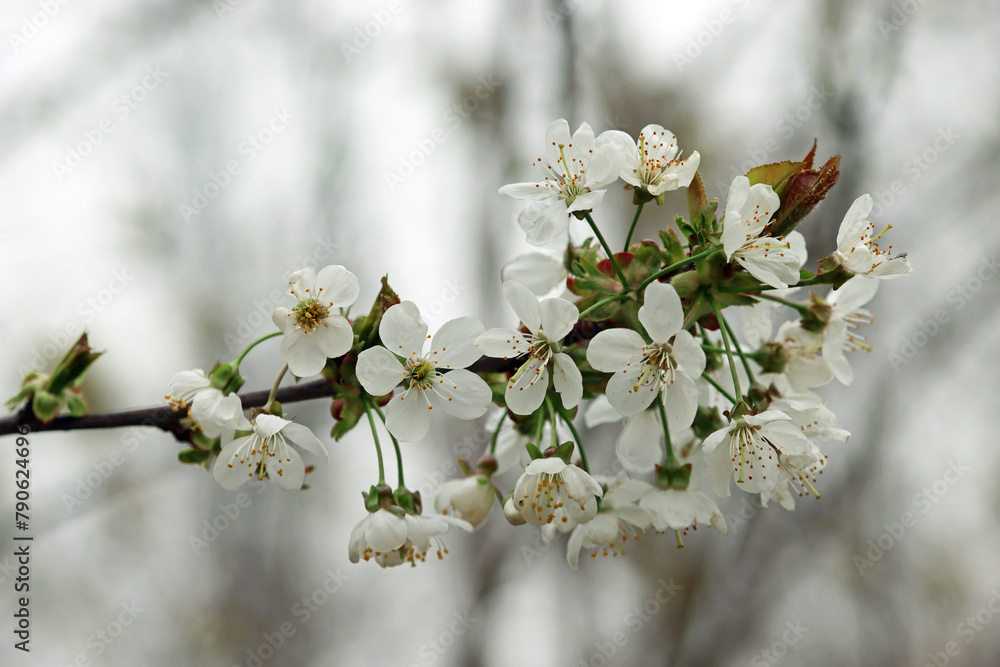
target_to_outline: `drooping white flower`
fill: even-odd
[[[798,427],[793,424],[788,416],[776,410],[769,410],[756,415],[747,415],[733,420],[729,424],[708,436],[703,443],[706,462],[712,477],[716,492],[719,497],[729,497],[731,482],[734,478],[738,487],[750,493],[773,490],[779,480],[779,454],[794,455],[807,453],[812,445]]]
[[[321,458],[324,462],[328,462],[328,455],[324,446],[307,427],[276,416],[267,414],[258,414],[251,423],[240,413],[234,423],[238,430],[253,430],[252,434],[237,438],[223,447],[214,466],[214,477],[226,490],[236,489],[255,475],[261,480],[265,475],[280,488],[287,490],[299,490],[302,486],[305,474],[305,466],[298,452],[289,445],[289,441]]]
[[[637,141],[625,132],[611,131],[604,133],[602,137],[614,138],[619,141],[627,157],[620,173],[620,178],[633,187],[646,191],[655,198],[667,191],[689,186],[700,164],[700,155],[696,150],[685,160],[678,159],[678,147],[675,135],[658,124],[649,124],[641,130]]]
[[[465,478],[446,481],[438,489],[435,495],[434,504],[435,511],[467,521],[475,530],[484,525],[496,501],[496,489],[488,476],[477,474]]]
[[[722,239],[727,261],[735,261],[745,268],[753,277],[775,288],[785,288],[799,282],[799,269],[806,260],[805,238],[798,232],[792,232],[782,239],[760,235],[780,205],[780,198],[769,185],[759,183],[751,186],[747,177],[738,175],[731,184],[724,217]]]
[[[727,534],[728,528],[724,517],[715,502],[703,493],[692,489],[681,490],[668,488],[652,490],[640,500],[639,506],[650,514],[653,526],[658,531],[664,532],[668,530],[685,531],[699,523],[710,525],[723,534]]]
[[[361,520],[352,531],[349,543],[349,559],[354,563],[373,559],[383,568],[409,563],[413,565],[425,561],[433,540],[437,545],[436,555],[440,560],[448,551],[440,537],[451,527],[456,527],[471,533],[473,527],[467,522],[453,517],[437,515],[416,515],[406,513],[400,508],[394,506],[389,508],[381,507]]]
[[[352,563],[358,563],[362,558],[366,561],[374,557],[384,568],[389,553],[399,549],[406,542],[407,532],[403,510],[394,511],[381,507],[367,515],[353,528],[349,542],[349,558]]]
[[[549,385],[550,365],[554,388],[560,394],[564,408],[571,409],[579,403],[583,390],[581,373],[570,356],[562,351],[561,341],[571,331],[579,316],[577,307],[564,299],[551,298],[540,301],[524,286],[514,282],[504,282],[504,293],[515,313],[528,330],[529,334],[498,328],[487,331],[476,340],[476,346],[488,356],[507,359],[530,355],[509,380],[505,393],[506,404],[515,414],[529,415],[543,403]]]
[[[776,335],[776,342],[781,344],[787,356],[787,362],[784,374],[795,389],[801,391],[826,384],[833,378],[833,371],[828,362],[823,358],[822,352],[824,335],[801,328],[799,319],[783,323]]]
[[[578,524],[584,524],[593,519],[597,512],[597,498],[603,495],[603,488],[587,472],[556,457],[533,460],[526,468],[516,485],[512,498],[512,502],[526,522],[538,526],[555,522],[558,529],[560,523],[565,524],[571,519]]]
[[[891,226],[873,236],[874,224],[867,219],[873,207],[873,200],[870,195],[864,194],[855,200],[844,218],[838,231],[836,256],[841,260],[843,266],[851,272],[879,279],[892,279],[911,272],[912,268],[904,253],[891,258],[892,245],[884,250],[880,249],[877,241]]]
[[[544,245],[567,231],[571,213],[591,210],[601,202],[605,192],[602,188],[617,179],[625,157],[618,142],[596,139],[592,127],[583,122],[572,136],[566,120],[560,119],[550,124],[545,133],[546,155],[533,163],[541,178],[540,182],[527,182],[505,185],[498,192],[516,198],[534,202],[520,214],[518,221],[526,233],[528,242],[534,245]]]
[[[795,495],[801,496],[813,495],[818,499],[820,495],[815,487],[818,475],[822,474],[828,458],[820,449],[810,442],[810,447],[806,452],[798,454],[781,454],[778,483],[773,489],[761,491],[760,497],[762,506],[766,507],[771,499],[777,499],[781,505],[790,511],[795,509]]]
[[[521,255],[506,264],[501,271],[502,282],[512,281],[520,283],[527,287],[537,296],[544,296],[565,285],[568,272],[562,260],[547,253],[535,252],[529,252]]]
[[[317,274],[312,267],[307,267],[293,273],[289,278],[288,293],[297,299],[297,304],[291,309],[280,307],[275,309],[271,320],[284,333],[278,353],[295,376],[304,377],[314,375],[322,370],[328,358],[335,358],[349,351],[353,343],[353,332],[348,320],[334,310],[352,305],[360,292],[356,277],[342,266],[332,265],[324,268]]]
[[[414,303],[404,301],[389,308],[384,314],[379,327],[380,336],[385,347],[378,346],[367,349],[359,355],[356,370],[358,378],[367,392],[375,396],[386,395],[402,382],[405,390],[394,397],[386,407],[386,427],[398,439],[410,442],[420,441],[429,430],[431,412],[435,409],[461,419],[474,419],[484,414],[493,396],[483,378],[464,369],[482,356],[473,343],[485,330],[480,320],[468,316],[446,322],[431,339]],[[396,355],[404,358],[406,362],[400,362]]]
[[[607,396],[612,405],[624,416],[633,416],[646,409],[659,393],[667,413],[670,429],[679,430],[691,425],[696,412],[698,392],[693,378],[700,377],[705,368],[706,360],[704,353],[689,332],[682,330],[684,316],[679,296],[670,284],[655,282],[646,287],[644,304],[637,315],[653,342],[647,345],[639,333],[630,329],[619,328],[602,331],[590,341],[587,352],[588,363],[597,370],[614,373],[608,383]]]
[[[201,369],[177,372],[171,380],[171,391],[166,397],[175,411],[187,409],[191,418],[205,435],[212,438],[221,436],[225,424],[236,418],[237,414],[242,415],[242,405],[239,396],[235,393],[227,395],[213,385]]]
[[[875,318],[871,312],[863,308],[874,296],[879,286],[878,280],[859,275],[845,282],[839,289],[832,291],[825,301],[833,308],[824,333],[822,352],[823,359],[828,363],[835,377],[843,384],[848,385],[853,382],[854,372],[845,355],[845,350],[871,349],[865,342],[866,338],[856,333],[860,324],[872,324]]]
[[[592,558],[597,556],[596,550],[600,549],[604,556],[624,554],[624,545],[630,538],[635,541],[639,540],[643,531],[650,527],[652,521],[647,511],[635,504],[654,489],[651,485],[637,480],[625,479],[615,486],[611,486],[600,503],[600,510],[593,519],[574,528],[567,544],[567,562],[575,570],[578,566],[579,556],[581,549],[592,549]]]

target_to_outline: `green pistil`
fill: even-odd
[[[318,325],[321,322],[329,316],[329,310],[314,298],[311,298],[300,302],[292,309],[295,314],[296,324],[300,327],[307,333],[312,332]]]
[[[415,363],[408,361],[407,364],[409,367],[407,374],[411,386],[423,390],[431,387],[432,382],[436,375],[436,369],[431,363],[425,360],[422,360]]]

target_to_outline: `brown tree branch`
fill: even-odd
[[[12,416],[0,420],[0,436],[18,433],[19,427],[27,426],[31,432],[58,431],[113,428],[134,426],[154,427],[173,434],[180,441],[189,441],[190,430],[180,422],[187,414],[182,411],[175,411],[170,405],[116,412],[98,413],[81,417],[61,416],[46,424],[37,419],[31,409],[29,403]],[[278,391],[276,398],[280,403],[290,403],[332,396],[333,392],[330,383],[324,379],[284,387]],[[483,358],[468,368],[477,373],[505,372],[512,362],[506,360]],[[267,401],[269,390],[260,390],[239,395],[244,408],[262,407]]]

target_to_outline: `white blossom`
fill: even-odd
[[[280,307],[275,309],[271,320],[284,333],[278,353],[296,376],[305,377],[317,374],[323,369],[328,358],[338,357],[350,350],[353,344],[353,331],[346,318],[333,310],[352,305],[360,292],[356,276],[339,265],[332,265],[324,268],[317,274],[311,266],[292,273],[289,279],[288,293],[297,299],[297,304],[291,309]]]
[[[237,438],[225,446],[220,453],[214,467],[214,477],[226,490],[236,489],[255,475],[261,480],[265,475],[280,488],[287,490],[301,490],[305,474],[305,466],[298,452],[289,445],[289,441],[321,458],[324,463],[328,462],[328,454],[324,446],[308,428],[277,416],[266,414],[258,414],[251,423],[240,413],[234,423],[239,430],[253,430],[252,434]]]
[[[619,328],[602,331],[590,341],[586,358],[594,369],[615,374],[609,380],[606,393],[611,404],[624,416],[636,415],[646,409],[659,393],[667,414],[670,428],[679,430],[691,425],[696,412],[698,393],[694,378],[700,377],[705,368],[705,354],[689,332],[682,330],[684,315],[679,296],[670,284],[654,282],[645,289],[644,304],[639,310],[638,317],[653,342],[647,345],[639,333],[630,329]]]
[[[503,287],[506,298],[522,323],[529,330],[528,334],[500,328],[488,330],[476,340],[476,345],[486,356],[505,358],[529,356],[509,380],[505,392],[505,403],[517,415],[530,415],[542,404],[549,386],[550,368],[554,387],[561,397],[564,408],[570,409],[578,405],[583,393],[582,376],[573,359],[562,351],[561,342],[577,322],[579,311],[575,305],[563,299],[551,298],[540,301],[524,286],[514,282],[506,282]]]
[[[459,419],[473,419],[483,415],[491,401],[492,393],[483,378],[465,369],[482,356],[473,343],[484,331],[484,325],[476,318],[464,317],[449,321],[431,338],[415,304],[404,301],[389,308],[383,315],[379,329],[380,337],[385,347],[378,346],[367,349],[359,355],[356,370],[359,381],[368,393],[377,396],[386,395],[402,382],[404,390],[392,399],[385,409],[387,430],[400,440],[415,442],[425,437],[430,426],[430,415],[435,408]]]
[[[598,139],[589,125],[583,122],[571,137],[568,122],[559,118],[547,128],[545,137],[546,155],[536,160],[534,166],[542,180],[535,182],[525,182],[507,185],[498,190],[502,194],[533,202],[519,216],[518,221],[526,233],[528,242],[534,245],[544,245],[568,230],[569,216],[575,212],[590,211],[602,201],[605,192],[602,188],[617,179],[625,158],[618,142]]]
[[[616,139],[624,149],[626,159],[620,173],[621,179],[635,188],[643,190],[656,197],[668,191],[689,186],[700,164],[700,155],[696,150],[686,159],[680,161],[676,137],[673,133],[656,124],[649,124],[641,130],[637,141],[625,132],[609,131],[601,136]]]
[[[753,277],[775,288],[785,288],[799,282],[799,269],[806,260],[805,238],[798,232],[792,232],[782,239],[760,235],[780,205],[780,199],[769,185],[759,183],[751,186],[747,177],[738,175],[731,184],[724,216],[722,240],[727,261],[735,261],[745,268]]]
[[[864,194],[855,200],[843,219],[838,232],[836,255],[846,269],[856,274],[860,274],[879,279],[892,279],[911,272],[912,268],[904,253],[891,258],[892,246],[881,250],[877,241],[891,226],[873,236],[874,224],[867,219],[873,207],[873,198],[868,194]]]

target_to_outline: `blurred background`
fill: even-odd
[[[680,551],[671,536],[649,536],[619,559],[584,559],[576,573],[565,565],[565,540],[542,544],[535,529],[512,529],[495,510],[486,529],[472,536],[449,534],[445,561],[389,570],[347,562],[349,530],[364,514],[360,493],[377,478],[370,437],[361,429],[335,444],[303,493],[284,493],[265,485],[225,493],[206,471],[176,463],[177,442],[153,428],[33,435],[31,654],[15,651],[9,630],[1,650],[3,665],[777,665],[996,665],[1000,648],[997,383],[1000,143],[1000,5],[996,2],[911,0],[650,2],[350,2],[231,0],[8,0],[0,15],[0,276],[3,288],[0,387],[6,399],[30,368],[48,369],[85,326],[103,357],[88,376],[87,391],[94,412],[161,404],[174,372],[232,358],[251,340],[267,332],[291,270],[345,263],[362,282],[358,310],[366,310],[384,273],[402,296],[417,302],[433,329],[454,316],[475,315],[491,326],[516,324],[501,295],[500,268],[528,247],[512,218],[517,203],[496,194],[502,184],[530,179],[546,125],[558,117],[635,134],[649,122],[672,129],[686,153],[698,149],[709,196],[724,198],[733,177],[756,164],[803,157],[818,137],[818,161],[843,154],[841,181],[803,226],[814,261],[832,251],[842,215],[857,196],[870,191],[877,203],[872,218],[912,260],[913,276],[884,284],[872,305],[879,321],[867,331],[873,352],[854,354],[855,384],[820,389],[853,438],[832,446],[819,501],[806,497],[792,513],[738,493],[721,503],[731,533],[698,530]],[[460,454],[474,458],[489,444],[484,422],[442,424],[420,445],[406,445],[408,483],[430,496]],[[630,194],[614,188],[596,216],[613,246],[622,244],[631,215]],[[0,525],[0,579],[6,628],[13,610],[13,517]],[[279,367],[275,343],[265,343],[243,363],[249,389],[267,388]],[[687,209],[683,194],[671,193],[664,207],[646,207],[639,232],[649,237]],[[586,434],[595,468],[612,462],[615,426]],[[332,425],[325,400],[290,409],[321,435]],[[1,462],[4,516],[12,516],[12,453]]]

